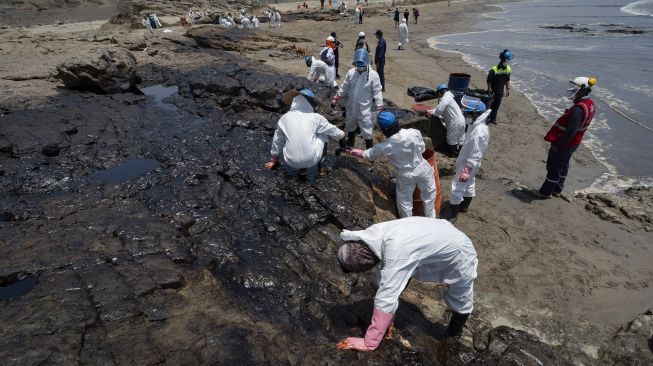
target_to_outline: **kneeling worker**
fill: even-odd
[[[415,129],[404,129],[400,128],[395,115],[390,112],[381,112],[378,117],[378,123],[382,131],[388,140],[380,143],[364,151],[359,149],[345,150],[354,156],[360,156],[371,160],[384,156],[388,158],[396,168],[396,197],[398,213],[400,217],[412,216],[413,202],[413,193],[416,186],[420,189],[421,198],[424,206],[425,217],[436,218],[434,203],[437,195],[433,167],[421,156],[425,150],[425,145],[421,133]]]
[[[336,344],[338,349],[352,349],[360,351],[373,351],[379,346],[388,328],[393,321],[399,302],[400,295],[412,276],[421,281],[445,283],[449,286],[444,295],[444,301],[453,311],[447,331],[447,337],[457,337],[461,335],[465,323],[473,308],[473,285],[476,277],[477,255],[471,240],[447,221],[421,217],[410,217],[376,224],[362,231],[343,231],[340,236],[346,243],[338,250],[338,261],[344,272],[363,272],[371,269],[378,264],[380,273],[379,288],[375,296],[373,316],[364,338],[349,337]]]
[[[344,132],[333,125],[323,116],[315,112],[319,101],[314,92],[308,89],[304,89],[297,91],[293,90],[286,92],[282,95],[282,101],[286,104],[290,104],[290,110],[280,118],[273,138],[270,161],[263,166],[267,169],[272,169],[277,165],[280,159],[284,164],[296,169],[312,168],[317,165],[318,171],[321,167],[320,162],[326,151],[328,138],[337,140],[344,138]]]
[[[475,176],[480,166],[490,140],[490,133],[487,125],[488,117],[491,113],[491,110],[486,110],[486,105],[480,101],[475,106],[469,107],[465,107],[465,112],[470,114],[473,122],[468,128],[466,133],[464,142],[456,161],[456,173],[452,181],[452,189],[450,201],[451,209],[451,214],[449,221],[454,223],[459,212],[467,212],[472,199],[475,195]]]

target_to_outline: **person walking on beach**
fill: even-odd
[[[409,41],[408,36],[409,36],[408,29],[406,21],[406,19],[402,19],[401,23],[398,29],[399,40],[398,49],[401,50],[406,48]]]
[[[350,69],[336,94],[332,99],[331,104],[332,108],[336,106],[341,99],[346,99],[346,115],[345,128],[347,132],[347,140],[345,146],[349,147],[353,147],[355,142],[356,128],[360,129],[361,136],[365,141],[366,148],[370,149],[373,145],[372,133],[374,124],[373,115],[373,111],[381,111],[384,105],[381,82],[378,73],[370,68],[369,53],[364,49],[357,49],[354,55],[353,68]]]
[[[340,78],[340,75],[338,71],[339,67],[339,48],[343,47],[343,45],[338,39],[336,35],[336,32],[331,32],[331,37],[333,37],[335,46],[335,49],[333,50],[335,58],[335,66],[336,78]]]
[[[410,13],[409,12],[407,8],[406,8],[403,14],[404,18],[405,21],[407,22],[409,18]]]
[[[415,188],[419,188],[424,210],[424,217],[436,218],[435,201],[437,192],[434,175],[434,168],[422,157],[426,147],[421,134],[417,129],[401,129],[394,113],[384,111],[379,114],[377,121],[380,128],[387,140],[365,150],[357,149],[346,150],[350,155],[362,157],[369,160],[374,160],[381,157],[387,157],[395,167],[396,185],[396,198],[397,210],[400,217],[406,217],[413,216],[413,195]]]
[[[490,140],[490,131],[486,124],[487,118],[490,113],[486,108],[485,104],[479,100],[475,105],[467,106],[464,107],[464,112],[469,113],[472,123],[468,126],[463,145],[456,160],[456,174],[452,180],[450,204],[451,213],[448,220],[453,224],[456,220],[459,212],[467,212],[472,199],[475,195],[475,176],[479,169]]]
[[[362,32],[359,32],[359,36],[356,42],[355,51],[359,49],[365,49],[368,53],[369,55],[370,51],[369,46],[365,38],[366,37],[364,32],[360,31]]]
[[[415,24],[417,24],[417,22],[419,15],[419,10],[416,8],[414,8],[412,9],[414,18]]]
[[[394,17],[395,27],[396,29],[399,25],[400,15],[400,10],[397,8],[396,8],[394,13]]]
[[[459,146],[464,143],[465,133],[465,119],[460,108],[454,99],[454,95],[449,91],[446,83],[441,83],[436,88],[436,95],[440,99],[437,107],[428,111],[427,116],[435,116],[441,119],[446,129],[447,133],[446,139],[447,143],[447,152],[449,156],[458,156]]]
[[[510,90],[510,83],[511,67],[507,64],[513,57],[513,53],[507,49],[505,49],[499,54],[500,62],[489,70],[487,78],[487,91],[493,93],[493,100],[491,106],[492,112],[488,118],[488,124],[492,123],[496,124],[496,118],[504,93],[504,86],[505,88],[505,96],[508,97]]]
[[[320,0],[320,8],[321,10],[325,8],[324,7],[325,0]]]
[[[538,199],[546,199],[560,196],[564,188],[564,184],[567,177],[570,159],[578,147],[595,114],[595,104],[589,96],[592,86],[596,84],[596,79],[589,77],[578,77],[571,81],[572,87],[568,89],[566,97],[572,100],[574,104],[557,120],[544,137],[545,141],[551,142],[546,164],[547,174],[544,182],[539,190],[535,189],[529,190],[529,194]]]
[[[385,88],[384,67],[385,63],[386,43],[385,39],[383,38],[383,34],[382,30],[378,30],[374,33],[377,38],[377,44],[375,52],[375,64],[376,70],[379,75],[382,86],[382,91],[385,92]]]
[[[364,7],[360,7],[360,11],[358,15],[359,20],[358,24],[363,24]]]
[[[448,7],[451,7],[452,0],[448,0]]]
[[[355,10],[355,14],[354,21],[355,23],[359,21],[361,9],[360,5],[358,6],[357,6]]]
[[[348,337],[337,344],[337,349],[350,349],[358,351],[374,351],[384,338],[387,329],[392,327],[400,297],[412,276],[421,281],[445,284],[444,303],[453,311],[446,332],[446,337],[458,338],[462,333],[465,324],[473,309],[474,281],[477,276],[477,254],[471,240],[462,232],[445,220],[420,217],[409,217],[375,224],[364,230],[356,231],[343,230],[340,236],[345,243],[340,247],[337,256],[340,267],[346,273],[362,273],[379,265],[378,288],[374,300],[374,309],[370,325],[363,337]]]

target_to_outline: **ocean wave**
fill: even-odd
[[[623,6],[620,10],[623,12],[630,14],[642,16],[653,16],[653,0],[643,0],[637,1]]]
[[[620,193],[631,187],[653,187],[653,178],[649,177],[635,176],[626,176],[609,173],[604,173],[595,180],[590,187],[575,191],[575,193],[613,193],[615,194]]]

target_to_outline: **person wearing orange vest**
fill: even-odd
[[[551,143],[547,161],[547,175],[545,181],[539,190],[534,189],[527,191],[536,198],[545,199],[560,196],[567,176],[571,157],[578,147],[595,114],[595,104],[589,97],[592,87],[596,82],[596,78],[586,77],[578,77],[571,81],[572,88],[568,89],[566,97],[574,101],[574,105],[565,112],[554,124],[545,136],[545,140]]]

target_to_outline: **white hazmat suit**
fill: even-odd
[[[328,66],[325,62],[320,60],[313,57],[308,79],[315,82],[324,81],[328,86],[333,87],[337,86],[337,82],[335,80],[335,66]]]
[[[363,231],[352,231],[344,230],[340,235],[343,240],[348,241],[360,240],[366,243],[379,259],[379,284],[374,303],[375,308],[386,313],[395,313],[399,303],[399,297],[411,277],[427,282],[446,283],[448,288],[444,296],[444,302],[454,311],[461,314],[470,314],[473,309],[473,284],[477,274],[477,255],[471,240],[448,221],[423,217],[409,217],[373,225]]]
[[[377,72],[368,67],[366,72],[359,73],[355,67],[348,72],[337,93],[338,98],[347,98],[345,106],[346,110],[346,120],[345,129],[349,132],[355,131],[357,126],[360,127],[362,137],[366,140],[372,139],[373,125],[374,127],[373,116],[374,112],[383,106],[382,86]]]
[[[273,139],[270,155],[280,157],[281,162],[295,169],[309,168],[315,166],[321,158],[325,144],[330,137],[336,141],[344,137],[344,132],[328,122],[324,117],[315,112],[311,105],[304,96],[300,95],[294,97],[289,111],[280,118]]]
[[[254,29],[258,29],[259,27],[259,23],[260,23],[259,19],[255,16],[252,19],[252,24]]]
[[[480,166],[490,140],[490,134],[489,129],[486,123],[491,110],[486,110],[483,114],[478,117],[468,128],[463,145],[456,161],[456,173],[452,181],[452,190],[450,204],[460,204],[464,197],[475,197],[475,176]],[[470,168],[469,179],[465,182],[460,182],[459,179],[465,167]]]
[[[243,27],[243,29],[249,29],[250,24],[250,20],[246,17],[242,17],[241,19],[241,23]]]
[[[454,99],[454,94],[447,90],[442,97],[441,97],[437,107],[429,111],[429,113],[442,119],[442,120],[447,132],[446,140],[449,145],[462,145],[465,137],[465,119],[460,108]]]
[[[419,188],[424,207],[425,217],[436,218],[434,206],[436,195],[436,188],[434,176],[434,170],[422,156],[425,146],[421,133],[415,129],[402,129],[386,140],[363,152],[363,157],[371,160],[385,155],[396,168],[396,196],[397,206],[400,217],[407,217],[412,216],[413,202],[413,194],[416,185]]]
[[[275,15],[275,27],[281,27],[281,14],[278,12],[276,12]]]
[[[406,47],[409,42],[409,38],[408,40],[409,34],[408,29],[405,18],[402,18],[401,23],[398,28],[399,42],[399,48],[402,49]]]

